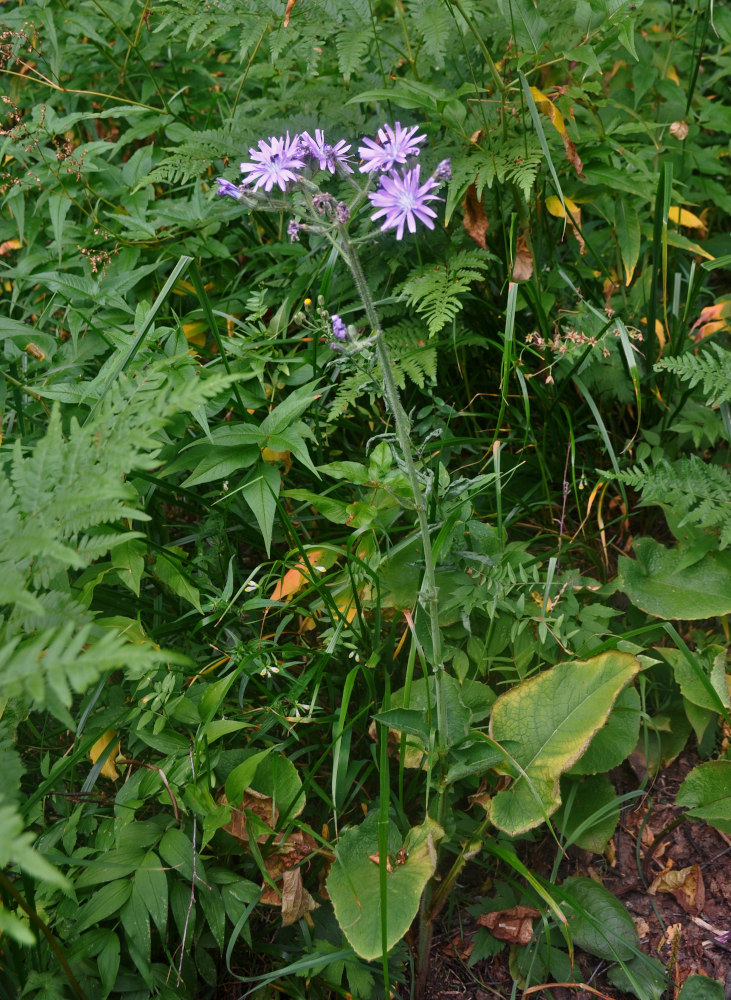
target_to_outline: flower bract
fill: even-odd
[[[251,162],[241,162],[241,173],[248,175],[244,179],[245,183],[253,183],[254,192],[261,187],[268,193],[275,184],[285,192],[287,183],[298,179],[297,171],[305,165],[301,155],[301,145],[300,136],[295,136],[291,141],[288,132],[285,137],[270,137],[269,141],[259,140],[259,149],[250,148]]]
[[[402,240],[405,224],[411,233],[415,232],[417,219],[431,229],[435,228],[433,221],[437,214],[427,205],[429,201],[440,200],[434,192],[439,185],[432,176],[424,184],[419,185],[420,166],[413,169],[382,177],[377,191],[367,195],[377,210],[371,216],[371,220],[382,219],[381,226],[382,232],[395,227],[397,240]]]
[[[405,164],[408,156],[417,155],[421,152],[418,144],[426,140],[426,135],[416,135],[418,125],[405,129],[397,121],[393,127],[386,123],[377,133],[378,142],[368,138],[364,139],[364,145],[359,148],[360,157],[364,161],[358,170],[363,173],[374,171],[387,171],[397,164]]]

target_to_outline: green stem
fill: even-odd
[[[452,2],[462,16],[471,32],[475,38],[482,52],[495,85],[502,95],[504,94],[507,88],[485,43],[479,30],[465,10],[462,4],[461,0],[452,0]]]
[[[18,906],[26,913],[30,920],[41,932],[56,956],[65,973],[69,983],[80,1000],[88,1000],[87,996],[75,977],[59,944],[48,927],[36,912],[18,892],[12,883],[2,871],[0,871],[0,884],[5,892],[14,899]]]
[[[432,657],[436,683],[437,721],[436,750],[441,760],[445,740],[447,720],[443,679],[444,667],[442,656],[438,596],[434,558],[425,500],[412,454],[411,429],[408,417],[402,405],[394,377],[390,357],[373,299],[359,258],[347,234],[345,227],[341,225],[339,229],[340,238],[337,245],[350,269],[375,338],[375,346],[383,380],[384,398],[394,420],[395,430],[412,494],[422,541],[425,568],[420,598],[429,616],[432,647]]]

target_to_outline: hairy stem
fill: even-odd
[[[446,725],[447,721],[443,679],[444,667],[442,656],[439,620],[438,589],[436,582],[436,571],[425,499],[412,454],[411,429],[408,417],[402,405],[393,374],[391,361],[375,305],[358,256],[348,237],[344,226],[340,226],[339,249],[350,269],[375,338],[375,347],[382,374],[385,401],[394,421],[395,431],[412,494],[422,542],[424,561],[424,574],[420,598],[429,616],[433,666],[436,683],[437,720],[436,749],[440,758],[445,745]]]

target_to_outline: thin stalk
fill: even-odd
[[[436,751],[440,758],[444,747],[446,716],[445,694],[443,681],[444,667],[442,656],[438,596],[434,558],[425,500],[412,454],[411,430],[408,416],[403,408],[393,374],[390,357],[373,299],[364,274],[360,260],[347,234],[345,227],[341,225],[339,229],[340,236],[339,249],[350,269],[375,339],[375,347],[382,374],[385,401],[394,420],[396,434],[412,494],[422,540],[425,567],[421,595],[421,600],[429,616],[433,664],[436,683],[437,719]]]
[[[14,899],[17,904],[27,915],[32,924],[36,926],[46,939],[63,970],[69,983],[79,1000],[88,1000],[87,996],[77,980],[58,942],[47,925],[39,916],[35,910],[21,895],[2,871],[0,871],[0,885],[7,894]]]

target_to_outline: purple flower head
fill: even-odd
[[[294,220],[290,220],[287,227],[287,233],[289,237],[291,242],[299,241],[299,233],[302,227],[299,223]]]
[[[441,161],[436,168],[434,175],[436,179],[446,181],[450,180],[452,176],[451,162],[449,158],[448,158]]]
[[[331,317],[331,321],[333,334],[338,341],[344,341],[347,337],[347,329],[343,321],[339,315],[333,314]]]
[[[319,161],[319,168],[334,173],[339,165],[344,172],[352,173],[353,171],[349,164],[350,157],[348,153],[351,147],[343,139],[333,146],[325,142],[323,130],[316,129],[314,138],[307,132],[303,132],[300,138],[308,155],[314,160]]]
[[[364,139],[364,145],[359,148],[360,157],[364,162],[359,168],[360,172],[365,173],[373,171],[385,171],[390,169],[396,164],[405,164],[408,156],[419,154],[420,150],[418,144],[426,140],[426,135],[415,135],[419,126],[413,126],[407,129],[403,129],[398,121],[393,128],[387,124],[377,131],[378,143],[368,138]]]
[[[336,218],[339,223],[345,225],[350,220],[350,211],[347,204],[341,200],[336,206]]]
[[[436,218],[436,214],[426,203],[440,198],[432,192],[438,187],[438,182],[431,176],[423,185],[419,186],[420,167],[417,165],[414,169],[382,177],[377,191],[367,195],[378,210],[371,215],[372,220],[384,217],[381,227],[382,231],[396,227],[396,238],[401,241],[404,231],[404,224],[408,226],[409,232],[414,233],[416,229],[416,218],[431,229],[435,228],[432,219]]]
[[[217,191],[217,196],[230,196],[238,199],[241,193],[238,187],[231,182],[223,178],[216,178],[218,186]]]
[[[285,137],[270,137],[269,141],[259,140],[259,151],[253,148],[249,150],[252,162],[241,162],[241,172],[248,175],[245,179],[246,184],[253,182],[253,191],[261,187],[268,193],[276,183],[284,193],[288,182],[297,180],[297,171],[305,165],[301,155],[301,143],[297,134],[291,141],[288,132]]]

